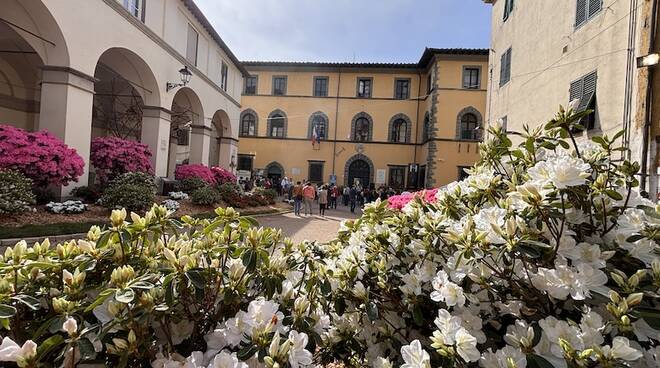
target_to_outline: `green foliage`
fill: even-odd
[[[99,188],[92,186],[84,186],[75,188],[72,192],[72,196],[78,198],[86,203],[96,203],[101,195]]]
[[[110,183],[110,187],[114,186],[125,185],[132,185],[147,188],[153,192],[155,192],[157,188],[154,176],[150,174],[142,172],[129,172],[121,175],[115,179]]]
[[[106,208],[113,209],[126,208],[133,211],[141,211],[146,209],[154,203],[154,191],[149,187],[132,184],[119,184],[110,186],[103,194],[100,199],[100,204]]]
[[[198,177],[189,177],[182,180],[180,180],[178,189],[188,194],[192,194],[196,190],[209,186],[207,182]]]
[[[32,180],[17,171],[9,170],[0,170],[0,214],[8,214],[24,212],[30,209],[30,205],[35,204],[35,197],[32,191]]]
[[[216,204],[221,201],[220,195],[216,189],[208,185],[201,188],[194,190],[191,195],[191,199],[194,204],[203,205],[212,205]]]

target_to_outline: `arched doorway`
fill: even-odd
[[[359,154],[352,157],[346,162],[345,169],[345,185],[351,186],[358,183],[363,187],[368,187],[373,183],[374,167],[372,161],[366,156],[362,154]]]
[[[265,170],[263,175],[272,180],[270,181],[279,185],[279,184],[285,173],[283,166],[277,162],[272,162],[266,166]]]
[[[192,151],[191,146],[193,129],[202,126],[204,122],[204,115],[201,102],[196,94],[190,88],[184,87],[178,90],[173,99],[171,111],[171,128],[168,173],[170,177],[173,177],[176,166],[193,162],[191,155]]]
[[[97,64],[94,77],[96,78],[92,122],[92,137],[103,136],[110,136],[139,141],[141,141],[143,113],[145,106],[160,106],[160,100],[158,84],[151,70],[144,60],[132,51],[121,48],[111,48],[101,55]]]

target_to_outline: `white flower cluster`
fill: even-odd
[[[165,207],[168,211],[173,212],[177,211],[180,207],[180,205],[178,201],[170,199],[168,199],[161,202],[161,205]]]
[[[46,208],[49,212],[57,214],[77,214],[82,213],[87,210],[87,205],[81,201],[77,200],[70,200],[63,202],[49,202],[46,206]]]
[[[180,191],[176,192],[169,192],[168,196],[169,194],[170,199],[177,200],[185,200],[189,199],[189,195],[187,193]]]

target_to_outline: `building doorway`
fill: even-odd
[[[348,171],[348,184],[353,185],[359,183],[364,189],[370,186],[371,170],[370,166],[365,160],[357,159],[350,164]]]

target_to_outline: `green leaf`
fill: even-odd
[[[107,289],[100,293],[92,304],[85,309],[85,313],[87,313],[91,311],[98,306],[104,303],[105,299],[111,295],[117,290],[113,288],[110,289]]]
[[[185,274],[189,281],[198,289],[199,289],[203,290],[206,286],[206,279],[203,273],[203,269],[192,269],[186,272],[185,273]]]
[[[531,355],[527,355],[527,367],[530,368],[554,368],[554,366],[544,358],[538,355],[534,354],[529,354]]]
[[[241,217],[239,221],[240,221],[242,225],[244,223],[250,227],[257,227],[259,226],[259,222],[254,218],[249,216],[244,216],[246,217]]]
[[[93,360],[96,356],[96,352],[92,343],[89,339],[85,338],[78,340],[78,346],[80,350],[81,358],[82,361]]]
[[[250,345],[241,349],[237,354],[237,358],[243,361],[248,359],[254,355],[258,350],[258,347],[254,345]]]
[[[257,264],[257,255],[255,251],[251,249],[246,249],[243,253],[241,257],[244,265],[245,265],[248,271],[252,272],[256,270]]]
[[[41,360],[49,353],[55,348],[64,342],[63,336],[58,334],[59,335],[53,335],[47,339],[42,342],[38,344],[37,351],[37,355],[38,359],[36,360]]]
[[[379,316],[379,312],[377,304],[373,301],[369,301],[366,306],[366,309],[367,315],[370,321],[373,322],[377,320]]]
[[[630,243],[633,243],[645,238],[645,237],[639,234],[635,234],[637,235],[633,235],[627,238],[626,241]]]
[[[127,304],[133,301],[135,297],[135,293],[132,289],[128,288],[124,288],[126,289],[120,289],[115,292],[115,299],[119,302]]]
[[[139,289],[144,289],[148,290],[153,288],[154,286],[152,283],[144,281],[138,281],[133,283],[128,287]]]
[[[29,295],[24,294],[20,294],[13,297],[11,298],[18,301],[22,303],[32,310],[34,311],[40,309],[40,301],[37,299]]]
[[[636,313],[635,314],[641,318],[649,324],[653,328],[660,331],[660,310],[647,308],[635,308]]]
[[[623,196],[621,194],[614,190],[606,190],[605,193],[611,198],[619,201],[623,200]]]
[[[106,232],[102,234],[97,242],[97,248],[102,248],[106,246],[112,234],[110,231],[106,231]]]
[[[0,318],[9,318],[15,315],[17,311],[15,307],[8,305],[4,304],[0,304]]]
[[[413,319],[414,323],[418,326],[423,326],[424,322],[423,313],[420,305],[415,305],[414,309],[413,310]]]
[[[344,314],[346,307],[346,303],[344,298],[337,298],[335,302],[335,309],[338,315],[340,315],[340,316]]]

